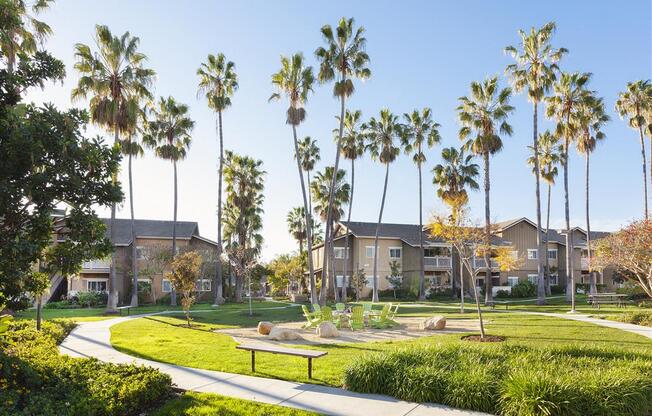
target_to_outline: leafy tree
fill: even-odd
[[[282,254],[273,259],[268,266],[271,272],[269,279],[274,294],[283,294],[288,295],[288,287],[289,287],[301,281],[303,276],[303,262],[300,256],[288,254]]]
[[[304,106],[314,82],[312,67],[304,65],[304,56],[300,53],[296,53],[291,58],[281,56],[281,69],[276,73],[272,75],[272,83],[279,91],[270,95],[270,100],[279,100],[283,94],[287,99],[289,105],[286,115],[286,123],[292,126],[295,159],[300,177],[306,223],[311,223],[311,216],[306,187],[302,170],[301,157],[297,136],[296,127],[305,120],[306,112]],[[307,260],[310,279],[311,303],[318,302],[312,255],[308,255]],[[307,245],[312,248],[313,244],[310,226],[306,235]]]
[[[0,270],[0,303],[14,310],[25,306],[24,297],[29,288],[33,265],[38,262],[49,263],[65,274],[76,271],[83,261],[105,256],[111,252],[111,246],[104,236],[105,227],[92,209],[97,206],[108,206],[123,199],[120,187],[111,180],[118,170],[120,158],[119,149],[107,147],[100,138],[86,138],[81,134],[88,121],[87,113],[73,108],[62,113],[52,105],[39,106],[21,103],[19,94],[49,81],[60,80],[65,76],[63,64],[45,52],[38,52],[31,56],[22,57],[11,75],[7,68],[0,68],[0,150],[4,160],[0,165]],[[58,206],[68,206],[70,214],[65,220],[66,243],[55,245],[56,249],[50,249],[53,225],[52,212]],[[66,262],[57,262],[62,257]]]
[[[559,70],[557,64],[564,54],[568,52],[565,48],[556,49],[551,46],[550,42],[556,28],[555,22],[550,22],[537,29],[532,27],[529,32],[518,30],[521,41],[519,47],[509,46],[505,48],[505,52],[511,54],[517,63],[506,66],[506,71],[510,76],[515,92],[527,90],[528,99],[533,105],[533,156],[535,179],[536,212],[537,230],[538,268],[537,305],[545,304],[545,275],[544,260],[547,256],[544,245],[543,230],[541,224],[541,212],[538,128],[538,105],[550,89],[556,78],[556,74]]]
[[[360,268],[352,274],[352,286],[354,287],[356,295],[356,301],[359,301],[361,297],[361,293],[363,289],[367,284],[368,280],[366,277],[364,269]]]
[[[460,140],[466,140],[465,147],[475,154],[483,158],[484,164],[485,221],[485,245],[489,244],[491,239],[490,196],[490,157],[502,150],[503,145],[500,134],[512,136],[512,127],[507,121],[508,115],[515,110],[509,103],[511,92],[510,88],[499,89],[497,77],[491,77],[480,83],[476,82],[471,82],[471,97],[460,97],[460,104],[457,109],[459,119],[462,125],[459,134]],[[485,251],[485,304],[493,305],[491,270],[491,265],[488,251]]]
[[[198,252],[190,251],[175,256],[171,264],[171,271],[166,276],[170,281],[176,292],[180,293],[182,298],[181,303],[183,309],[186,316],[187,326],[191,327],[189,311],[195,300],[194,293],[198,278],[199,278],[202,259]]]
[[[156,156],[162,159],[171,161],[173,166],[174,196],[173,221],[172,250],[172,255],[176,256],[176,233],[178,196],[177,175],[177,162],[185,159],[189,147],[191,143],[191,133],[194,127],[194,122],[188,115],[189,109],[187,105],[178,103],[171,97],[166,98],[161,97],[156,107],[152,109],[152,119],[147,121],[146,133],[143,138],[145,144],[154,150]],[[171,294],[171,304],[176,306],[176,295],[174,289]]]
[[[431,112],[431,108],[425,108],[420,112],[416,110],[409,114],[404,114],[405,123],[402,128],[401,136],[401,140],[405,153],[409,155],[413,155],[413,161],[417,165],[418,175],[419,199],[419,231],[420,265],[419,288],[419,300],[425,300],[425,289],[423,235],[423,218],[422,187],[422,166],[426,161],[425,151],[441,141],[441,139],[438,129],[440,125],[432,120]]]
[[[401,266],[399,262],[395,260],[389,261],[390,273],[386,278],[394,294],[394,299],[396,299],[396,290],[400,289],[402,283]]]
[[[220,304],[224,302],[222,290],[223,271],[221,262],[222,248],[222,191],[224,156],[222,120],[222,114],[231,104],[231,98],[238,87],[237,76],[234,63],[226,60],[224,54],[220,53],[216,56],[209,53],[206,63],[202,63],[197,73],[200,79],[198,90],[198,94],[204,94],[208,102],[208,107],[217,113],[217,126],[219,142],[218,187],[218,219],[217,242],[217,261],[215,283],[215,304]]]
[[[31,3],[31,4],[24,0],[1,0],[0,4],[3,16],[2,21],[2,28],[0,28],[0,53],[6,60],[8,73],[13,74],[18,56],[28,57],[37,52],[38,44],[43,42],[52,32],[50,26],[44,22],[36,19],[34,16],[48,9],[53,0],[37,0]]]

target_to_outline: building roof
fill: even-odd
[[[134,219],[135,236],[142,238],[148,237],[153,238],[171,239],[173,232],[173,221],[159,220],[152,220]],[[115,233],[113,244],[119,246],[130,245],[132,241],[131,236],[131,219],[120,219],[116,218],[114,221]],[[199,237],[198,222],[177,221],[176,228],[176,239],[189,239],[192,237]],[[110,219],[104,218],[102,219],[107,226],[106,235],[110,239],[110,226],[109,228]]]
[[[564,246],[566,242],[566,232],[562,229],[549,229],[547,232],[547,238],[549,242],[553,242]],[[532,221],[525,217],[518,218],[496,223],[497,231],[503,231],[513,226],[522,222],[526,222],[533,227],[536,228],[536,224]],[[591,239],[595,240],[603,238],[611,234],[610,232],[600,231],[591,231]],[[585,235],[587,234],[585,230],[579,227],[575,227],[571,230],[578,231]],[[586,241],[585,239],[580,242],[574,241],[575,246],[582,246]]]

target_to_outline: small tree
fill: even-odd
[[[139,271],[139,276],[143,278],[148,278],[153,281],[154,276],[163,274],[170,266],[173,259],[168,245],[157,244],[159,245],[152,245],[142,252],[144,266]],[[156,292],[151,289],[151,301],[156,305]]]
[[[29,294],[36,300],[36,327],[39,332],[41,328],[41,324],[42,298],[50,286],[50,277],[48,274],[40,272],[35,272],[30,275],[28,282],[28,286],[27,286]]]
[[[355,289],[356,293],[356,301],[360,301],[360,294],[363,288],[368,284],[368,280],[365,274],[364,269],[361,268],[352,274],[352,284]]]
[[[400,289],[402,282],[401,269],[401,265],[395,259],[389,262],[390,271],[390,275],[386,276],[386,280],[387,279],[394,294],[394,298],[396,299],[396,289]]]
[[[191,306],[195,300],[194,293],[196,282],[200,275],[202,259],[198,252],[190,251],[176,256],[171,264],[171,272],[165,275],[170,281],[176,292],[181,294],[182,298],[181,301],[182,307],[186,316],[188,328],[191,326],[189,312]]]
[[[607,267],[614,267],[624,278],[639,286],[652,299],[652,220],[640,220],[632,223],[623,229],[598,241],[596,250],[595,265],[591,265],[598,269],[603,269]]]

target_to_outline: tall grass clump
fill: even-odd
[[[652,411],[652,353],[625,351],[615,348],[594,348],[575,346],[530,347],[509,345],[476,345],[455,344],[449,345],[399,349],[366,355],[345,369],[345,387],[355,391],[390,395],[402,400],[440,403],[459,408],[469,409],[508,416],[601,415],[649,415]]]

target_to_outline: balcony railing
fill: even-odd
[[[106,259],[98,259],[82,263],[82,271],[105,271],[109,270],[110,266],[110,260]]]
[[[424,264],[426,267],[439,268],[451,268],[452,261],[451,257],[443,256],[436,256],[434,257],[424,257]]]
[[[481,258],[476,258],[472,261],[474,262],[474,267],[475,269],[486,268],[486,264],[485,259]],[[497,262],[495,260],[491,260],[490,263],[492,268],[498,268],[499,266]]]

